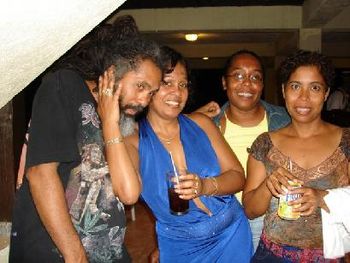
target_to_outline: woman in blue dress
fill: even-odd
[[[246,217],[241,206],[233,194],[242,190],[245,182],[242,167],[234,154],[221,135],[219,131],[211,120],[201,113],[186,115],[181,114],[188,98],[189,86],[187,67],[182,55],[171,49],[164,46],[163,50],[168,62],[168,70],[165,74],[163,83],[151,101],[147,115],[139,124],[139,133],[128,137],[125,141],[135,166],[139,169],[143,184],[142,197],[152,211],[156,219],[156,230],[160,255],[160,262],[249,262],[252,254],[252,245],[250,228]],[[180,175],[180,181],[176,187],[176,191],[182,199],[189,200],[189,212],[181,216],[170,214],[169,206],[166,173],[173,169],[172,159],[171,155],[178,170],[187,170],[187,174]]]

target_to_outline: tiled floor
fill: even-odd
[[[127,223],[127,229],[125,239],[125,243],[133,263],[147,263],[149,254],[152,252],[156,245],[156,240],[154,226],[154,220],[148,208],[142,203],[138,202],[135,206],[136,220],[132,222],[131,217],[130,208],[126,207]]]

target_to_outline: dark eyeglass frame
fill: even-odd
[[[263,76],[260,76],[260,74],[249,74],[237,72],[233,72],[232,74],[228,74],[224,76],[227,78],[232,78],[237,81],[241,83],[242,83],[248,79],[250,80],[250,82],[257,84],[262,84],[263,82]],[[259,78],[257,79],[253,78],[257,76],[259,76]],[[242,78],[239,77],[239,75],[242,75]]]

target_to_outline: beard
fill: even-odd
[[[123,97],[122,95],[119,99],[120,111],[120,117],[119,124],[122,135],[124,137],[131,135],[135,132],[136,122],[135,118],[142,113],[145,107],[141,105],[129,103],[130,104],[123,104]],[[135,114],[130,114],[126,112],[129,109],[135,112],[133,113]]]
[[[125,137],[131,135],[135,132],[135,128],[136,122],[134,116],[131,116],[123,112],[119,113],[121,114],[119,124],[122,136]]]
[[[128,104],[124,106],[123,105],[120,109],[122,113],[123,111],[123,114],[129,117],[133,117],[134,118],[142,113],[145,108],[144,106],[138,105]],[[128,109],[132,110],[136,113],[133,114],[130,114],[126,112]]]

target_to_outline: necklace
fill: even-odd
[[[177,122],[177,127],[174,129],[176,130],[175,135],[169,138],[165,138],[161,136],[154,130],[154,132],[156,135],[164,144],[169,145],[171,144],[174,139],[178,136],[179,132],[179,125]],[[164,129],[160,129],[160,131],[164,131]],[[151,122],[150,123],[153,129],[153,126]]]
[[[164,138],[160,136],[158,135],[160,134],[157,134],[158,138],[165,143],[165,144],[170,145],[172,141],[176,136],[176,135],[172,137],[168,138]]]

